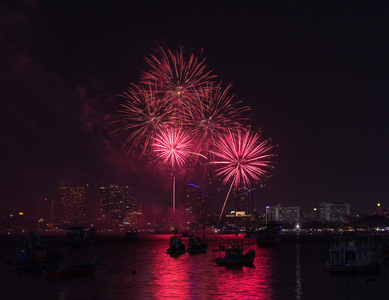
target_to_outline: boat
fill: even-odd
[[[208,247],[208,243],[204,242],[201,238],[196,235],[190,235],[189,238],[188,247],[186,251],[188,253],[202,253],[206,252]]]
[[[227,239],[227,241],[221,240],[219,242],[219,257],[214,258],[214,262],[218,265],[239,265],[237,266],[246,265],[252,265],[254,261],[255,257],[255,250],[251,249],[249,243],[245,246],[241,240],[237,239],[233,240]]]
[[[44,269],[50,267],[54,268],[59,266],[62,261],[63,253],[57,249],[51,249],[47,245],[40,243],[39,237],[34,236],[18,239],[17,258],[13,260],[11,259],[7,260],[7,264],[13,266],[17,269]]]
[[[49,268],[45,271],[44,276],[47,278],[51,279],[68,278],[89,277],[93,276],[97,265],[97,259],[72,267],[53,269]]]
[[[75,227],[70,227],[68,228],[67,239],[67,247],[72,248],[82,248],[86,246],[87,244],[87,233],[85,229],[85,227],[77,226],[73,226]]]
[[[126,241],[137,241],[139,237],[139,233],[138,230],[134,229],[132,229],[126,232]]]
[[[281,225],[274,223],[269,223],[265,225],[264,225],[261,229],[257,231],[257,244],[260,245],[277,245],[281,243],[282,241],[282,230]]]
[[[180,237],[177,233],[170,237],[170,245],[168,249],[167,250],[167,254],[184,254],[185,252],[185,246],[182,242],[181,238]]]
[[[379,271],[382,264],[382,249],[381,245],[376,244],[373,236],[365,235],[342,235],[340,236],[332,237],[330,241],[329,260],[327,263],[327,270],[332,273],[360,273],[375,272]]]
[[[94,241],[98,238],[97,231],[95,228],[91,227],[87,232],[86,230],[86,237],[85,237],[87,241],[93,242]]]

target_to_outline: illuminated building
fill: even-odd
[[[293,224],[301,221],[301,210],[299,206],[292,206],[284,207],[280,205],[282,204],[279,204],[275,206],[266,206],[265,219],[266,217],[266,223],[273,221],[274,221],[285,224]]]
[[[86,204],[87,202],[89,185],[84,186],[74,187],[64,187],[66,186],[59,187],[59,198],[58,196],[59,204],[54,203],[55,211],[54,220],[61,221],[59,222],[63,224],[76,225],[86,225]],[[58,212],[62,211],[61,216]]]
[[[341,204],[325,203],[323,202],[318,205],[318,209],[319,219],[321,220],[333,222],[343,222],[345,221],[345,217],[350,215],[350,204]]]
[[[237,189],[234,193],[234,205],[235,211],[240,212],[244,211],[246,215],[250,215],[254,216],[255,212],[256,212],[255,197],[255,193],[254,189],[249,186],[248,187],[244,186]]]
[[[187,184],[189,185],[184,186],[183,191],[183,195],[185,210],[188,214],[195,216],[196,220],[200,222],[208,222],[212,215],[213,206],[212,203],[212,197],[208,194],[204,193],[199,186],[192,183]]]
[[[200,187],[192,183],[189,183],[189,184],[185,186],[185,209],[187,213],[195,215],[199,217],[204,214],[205,206],[205,201],[203,195],[203,194],[200,189]]]
[[[101,217],[110,217],[114,221],[121,223],[128,213],[135,213],[136,197],[136,193],[135,189],[125,184],[117,183],[105,185],[102,181],[99,190],[100,213]]]

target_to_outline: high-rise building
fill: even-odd
[[[301,210],[299,206],[290,206],[284,207],[280,204],[273,206],[266,206],[266,210],[265,214],[266,223],[273,221],[282,223],[287,224],[291,224],[296,223],[301,221]]]
[[[86,225],[86,205],[88,197],[88,193],[89,185],[84,186],[72,187],[67,187],[63,186],[59,187],[59,198],[58,196],[59,203],[54,205],[56,208],[56,212],[53,220],[63,224],[67,224],[71,226],[78,225],[82,226]]]
[[[189,183],[189,184],[185,186],[184,190],[185,196],[184,194],[185,208],[186,212],[195,216],[199,217],[205,214],[205,208],[206,210],[205,202],[202,191],[201,191],[200,187],[192,183]]]
[[[246,215],[254,215],[256,211],[255,198],[255,193],[254,189],[250,186],[246,187],[247,186],[244,186],[234,191],[234,207],[235,211],[240,211],[240,212],[244,211]]]
[[[319,217],[319,219],[332,222],[343,222],[346,220],[346,216],[350,216],[350,204],[346,204],[346,203],[342,204],[326,203],[323,202],[318,205]]]
[[[213,216],[213,200],[212,193],[205,193],[200,186],[192,183],[188,183],[190,184],[183,186],[182,191],[182,195],[181,199],[183,199],[186,213],[190,214],[194,217],[196,221],[200,222],[205,223],[209,222]]]
[[[99,188],[99,193],[100,211],[101,217],[109,217],[113,220],[121,223],[128,213],[132,213],[135,211],[136,199],[136,192],[134,188],[128,185],[120,183],[109,184],[107,185],[102,182]]]

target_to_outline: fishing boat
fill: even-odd
[[[269,223],[265,225],[264,225],[261,229],[257,231],[257,244],[260,245],[277,245],[281,243],[282,241],[282,230],[281,225],[273,223]]]
[[[239,239],[232,240],[228,239],[226,241],[222,240],[219,241],[219,257],[214,258],[214,262],[218,265],[252,265],[254,261],[255,257],[255,250],[250,249],[250,244],[244,245],[242,241]]]
[[[196,235],[190,235],[189,238],[188,247],[186,251],[188,253],[202,253],[206,252],[208,247],[208,243],[204,242],[201,238]]]
[[[185,252],[185,246],[182,242],[181,238],[180,237],[177,233],[170,237],[170,245],[168,249],[167,250],[167,254],[184,254]]]
[[[126,241],[137,241],[139,237],[139,233],[138,230],[134,229],[132,229],[126,232]]]
[[[11,259],[7,260],[7,264],[13,266],[17,269],[44,269],[50,267],[54,268],[60,265],[63,256],[62,252],[54,248],[53,250],[46,245],[41,243],[38,237],[31,236],[26,238],[22,238],[18,240],[17,253],[16,259]]]
[[[69,278],[88,277],[93,276],[97,265],[97,259],[72,267],[53,269],[48,268],[45,272],[44,275],[45,277],[50,279]]]
[[[382,249],[381,245],[376,244],[373,236],[365,235],[343,235],[331,238],[330,242],[329,259],[327,263],[327,270],[332,273],[363,273],[379,271],[382,263],[382,255],[381,251]]]

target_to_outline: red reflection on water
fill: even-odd
[[[262,249],[252,245],[256,252],[256,257],[254,262],[254,266],[247,267],[231,268],[222,266],[218,266],[213,262],[213,258],[219,254],[213,250],[218,249],[218,237],[214,237],[209,240],[209,248],[207,253],[193,255],[186,253],[181,255],[173,256],[166,254],[169,243],[169,235],[160,238],[160,245],[153,250],[154,267],[149,271],[153,271],[153,283],[150,288],[155,299],[163,298],[194,299],[208,299],[212,297],[227,299],[269,299],[271,295],[271,281],[272,275],[270,270],[271,252],[269,249]],[[183,242],[187,246],[188,240],[183,237]]]
[[[217,285],[217,295],[222,295],[222,299],[270,299],[272,294],[271,285],[272,276],[271,265],[272,254],[271,249],[259,248],[255,245],[250,247],[256,251],[256,255],[253,266],[230,267],[222,266],[218,266],[219,270],[218,274],[219,278]],[[253,240],[250,241],[252,244]]]
[[[154,271],[155,279],[154,283],[152,287],[156,299],[163,298],[171,298],[184,299],[188,292],[188,274],[190,273],[188,269],[187,258],[188,254],[174,255],[170,255],[166,254],[166,251],[169,247],[169,242],[170,236],[168,235],[163,236],[163,241],[158,248],[155,249],[154,256],[156,267],[152,270]],[[184,243],[187,244],[187,240],[183,239]]]

